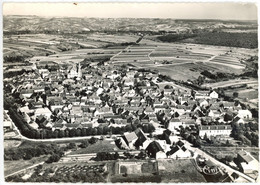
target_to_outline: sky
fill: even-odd
[[[253,3],[230,3],[232,2],[225,3],[221,2],[215,3],[149,3],[101,3],[85,3],[81,2],[76,5],[72,3],[13,3],[9,2],[7,3],[3,3],[3,15],[29,15],[46,16],[55,17],[59,16],[74,17],[89,17],[112,18],[128,17],[131,18],[163,18],[186,19],[213,19],[236,20],[257,20],[257,6]]]

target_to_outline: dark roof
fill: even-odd
[[[171,155],[178,151],[179,149],[178,145],[177,147],[176,145],[173,149],[167,152],[167,156]]]
[[[156,154],[156,153],[160,151],[164,151],[159,143],[155,141],[151,142],[147,147],[146,150],[150,153],[151,153],[154,158]]]
[[[185,145],[184,144],[183,142],[179,140],[176,144],[177,145],[181,147]]]

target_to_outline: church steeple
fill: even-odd
[[[78,78],[81,78],[82,76],[81,65],[79,61],[78,66]]]

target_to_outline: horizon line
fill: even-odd
[[[139,18],[133,17],[93,17],[81,16],[83,17],[77,16],[51,16],[45,15],[47,16],[39,15],[26,15],[12,14],[4,15],[3,13],[3,17],[6,16],[29,16],[36,17],[53,18],[86,18],[91,19],[95,18],[104,19],[166,19],[183,20],[213,20],[230,21],[258,21],[258,19],[228,19],[210,18],[173,18],[167,17],[169,18],[163,17],[137,17]]]

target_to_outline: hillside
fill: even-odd
[[[158,32],[189,33],[195,32],[198,30],[231,29],[237,29],[254,31],[257,30],[257,21],[251,21],[247,22],[243,21],[232,21],[210,20],[185,20],[163,19],[153,18],[147,19],[141,18],[137,19],[129,18],[81,18],[57,17],[52,17],[24,16],[14,16],[3,16],[3,29],[5,34],[17,33],[46,33],[50,32],[71,33],[79,33],[91,31],[121,31],[125,32],[132,31]]]

